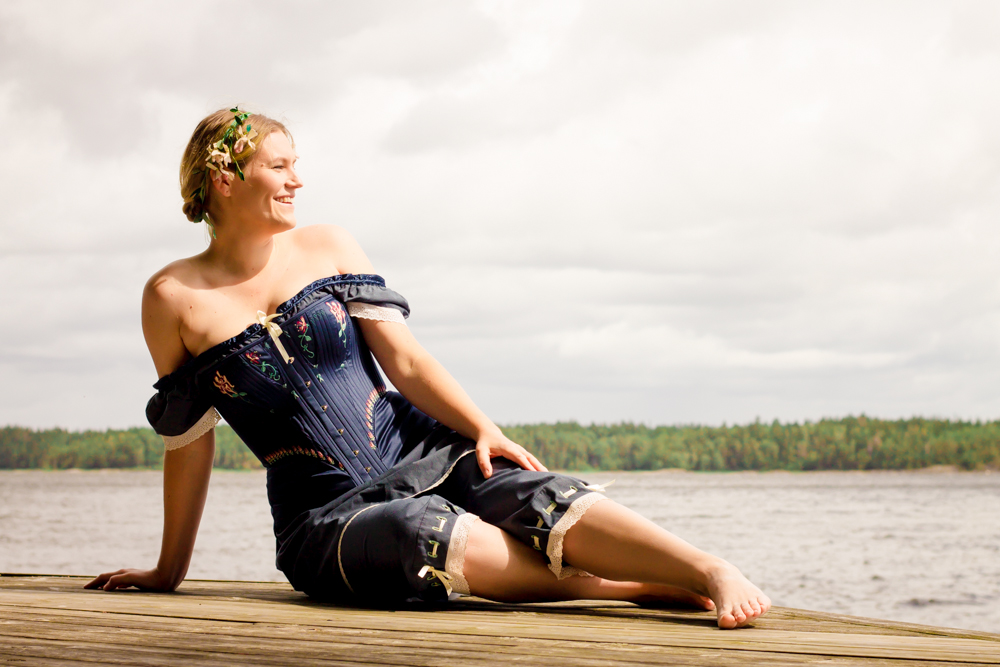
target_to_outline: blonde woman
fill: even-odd
[[[277,541],[277,565],[295,588],[317,599],[387,606],[412,597],[440,601],[454,592],[507,601],[602,599],[679,602],[716,610],[720,628],[744,626],[769,610],[770,600],[729,563],[696,548],[603,495],[601,490],[574,476],[549,472],[534,455],[504,436],[437,361],[420,346],[404,323],[410,308],[403,297],[386,287],[353,237],[332,224],[296,228],[295,199],[301,187],[291,135],[279,121],[234,109],[216,112],[199,123],[181,161],[181,187],[188,220],[208,222],[213,238],[204,253],[171,263],[149,279],[143,295],[142,320],[146,341],[160,378],[146,416],[164,440],[164,529],[159,563],[150,570],[125,569],[99,575],[88,588],[174,590],[185,578],[204,505],[214,456],[214,426],[223,416],[267,469],[267,486]],[[378,367],[399,391],[386,391]]]

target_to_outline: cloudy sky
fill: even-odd
[[[207,235],[182,216],[176,174],[182,149],[199,118],[233,102],[282,118],[295,134],[305,186],[298,199],[299,224],[336,223],[353,232],[388,283],[412,301],[412,330],[499,423],[576,419],[582,422],[708,423],[812,419],[861,413],[877,416],[1000,417],[1000,228],[1000,2],[499,1],[233,2],[5,2],[0,5],[0,309],[0,424],[94,428],[140,425],[155,376],[139,326],[140,292],[147,277],[167,262],[203,250]]]

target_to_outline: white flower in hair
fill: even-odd
[[[258,136],[257,130],[251,130],[248,134],[242,125],[238,130],[238,138],[234,144],[233,149],[233,155],[239,155],[247,146],[251,150],[255,150],[255,145],[252,139]]]
[[[231,163],[232,159],[229,153],[228,146],[223,144],[221,148],[212,146],[209,147],[209,153],[206,159],[206,165],[213,170],[219,170],[223,169]]]
[[[209,170],[211,170],[213,180],[232,176],[232,172],[226,168],[232,161],[228,145],[218,142],[209,146],[209,153],[205,163]]]

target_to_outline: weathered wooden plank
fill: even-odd
[[[901,660],[948,663],[1000,664],[1000,636],[948,630],[778,609],[750,630],[718,631],[712,614],[643,609],[624,603],[564,603],[545,605],[499,605],[474,600],[440,606],[418,605],[391,611],[338,607],[311,602],[285,585],[235,582],[189,582],[182,593],[163,595],[128,592],[111,594],[80,589],[84,579],[49,577],[0,577],[0,636],[15,642],[24,656],[34,649],[39,659],[69,660],[73,650],[89,657],[98,647],[126,651],[134,644],[175,661],[178,640],[202,657],[221,652],[231,661],[243,651],[257,656],[276,651],[303,660],[329,656],[330,651],[363,653],[365,658],[349,657],[352,661],[438,666],[442,661],[474,664],[502,656],[507,662],[553,665],[649,664],[666,661],[678,664],[732,664],[750,659],[776,664],[799,664],[823,656],[844,664],[876,660],[888,665]],[[19,658],[0,650],[0,657]]]
[[[183,637],[183,650],[176,649],[178,637],[159,637],[154,633],[125,633],[126,637],[115,638],[112,632],[96,632],[85,641],[77,637],[71,638],[36,631],[15,637],[5,636],[5,640],[48,646],[50,651],[99,656],[106,652],[152,654],[158,659],[185,660],[191,655],[226,657],[230,663],[267,665],[273,663],[275,655],[292,664],[319,659],[368,665],[396,664],[425,667],[453,664],[485,665],[496,663],[497,656],[471,645],[457,649],[429,643],[421,647],[387,645],[381,642],[365,645],[347,646],[332,642],[320,642],[305,640],[285,641],[226,638],[217,636],[189,635]],[[602,667],[610,663],[609,659],[595,659],[547,655],[546,662],[560,667],[581,664],[590,667]],[[504,657],[505,662],[535,662],[538,656],[507,652]]]
[[[481,636],[514,636],[548,640],[571,637],[583,644],[593,642],[642,644],[656,646],[792,653],[1000,664],[1000,644],[978,640],[925,637],[902,638],[882,635],[844,635],[773,630],[765,632],[742,631],[729,632],[664,624],[651,630],[648,622],[623,623],[574,618],[562,619],[558,627],[547,627],[513,613],[484,614],[439,611],[430,613],[327,609],[289,609],[274,603],[253,603],[254,610],[246,610],[246,603],[219,601],[194,603],[171,596],[134,594],[106,595],[91,593],[52,595],[3,591],[0,595],[0,602],[10,604],[10,597],[30,597],[13,606],[137,613],[168,618],[180,617],[207,620],[234,620],[252,623],[262,618],[275,622],[362,629],[380,628],[390,624],[392,630],[422,633],[430,637],[442,634]]]
[[[529,652],[487,651],[482,655],[468,657],[458,652],[436,649],[418,660],[406,645],[399,651],[381,651],[369,644],[358,647],[364,660],[351,661],[349,655],[334,653],[318,642],[320,651],[311,651],[294,641],[290,643],[245,643],[235,651],[225,650],[220,646],[188,642],[186,637],[173,637],[168,650],[179,644],[194,650],[195,657],[183,654],[183,664],[296,664],[397,664],[401,665],[494,664],[499,660],[512,664],[602,667],[606,665],[645,665],[649,664],[743,666],[747,660],[746,654],[731,652],[674,648],[668,650],[649,647],[593,646],[589,653],[582,652],[578,646],[554,646],[549,643],[540,643],[538,650]],[[154,649],[152,661],[148,659],[148,648],[160,645],[149,641],[145,635],[130,634],[129,639],[135,643],[119,646],[110,644],[101,637],[99,642],[85,643],[74,641],[67,650],[64,640],[57,640],[17,637],[14,642],[0,641],[11,645],[18,655],[52,659],[69,654],[80,662],[123,664],[161,664],[178,659],[176,654],[162,658]],[[754,653],[757,663],[778,666],[804,665],[803,656],[777,653]],[[954,664],[937,662],[865,659],[863,665],[877,667],[926,667]],[[859,661],[849,658],[823,658],[824,665],[858,665]],[[0,647],[0,665],[8,651]],[[144,647],[143,651],[132,650],[135,645]]]
[[[68,664],[115,665],[142,665],[152,667],[176,667],[180,665],[195,667],[238,664],[251,666],[282,665],[302,665],[302,658],[285,660],[283,656],[255,655],[248,651],[235,660],[233,654],[217,654],[196,648],[165,650],[138,645],[126,649],[110,646],[96,646],[79,642],[13,638],[5,640],[6,645],[0,649],[0,659],[19,658],[32,665],[41,660],[57,660]],[[359,662],[337,657],[311,656],[309,664],[334,665],[349,667],[371,667],[371,663]],[[382,663],[410,667],[416,667],[406,662],[394,662],[390,660]]]
[[[486,665],[498,662],[536,664],[543,655],[546,665],[600,667],[611,664],[624,665],[638,665],[661,664],[671,656],[666,651],[637,662],[627,649],[601,649],[586,655],[577,650],[552,650],[544,646],[541,653],[503,649],[508,647],[477,647],[467,644],[468,650],[457,650],[428,641],[421,647],[410,645],[396,646],[380,641],[376,644],[345,645],[337,642],[253,640],[247,641],[221,641],[216,637],[199,637],[183,636],[184,645],[202,655],[228,656],[229,662],[244,662],[244,655],[260,656],[249,662],[253,664],[270,664],[275,656],[281,656],[281,660],[299,664],[319,658],[326,659],[349,660],[356,655],[355,662],[367,664],[403,664],[423,667],[433,665],[454,664]],[[157,636],[153,633],[132,634],[110,641],[106,633],[97,633],[92,639],[100,640],[101,644],[73,642],[73,651],[99,655],[110,646],[127,652],[132,645],[141,645],[146,650],[154,649],[166,652],[174,645],[170,637]],[[56,636],[38,636],[42,633],[32,633],[27,636],[16,636],[15,641],[39,640],[51,645],[64,640]],[[697,652],[696,658],[704,658],[704,652]]]
[[[943,628],[804,610],[777,608],[755,624],[755,629],[775,628],[786,630],[831,631],[840,633],[881,634],[925,636],[939,636],[1000,641],[1000,635],[959,629]],[[446,611],[510,611],[520,613],[596,616],[651,620],[657,622],[668,620],[714,625],[714,615],[709,612],[644,608],[629,603],[612,601],[580,601],[527,604],[504,604],[469,597],[447,603]],[[173,596],[195,595],[200,599],[259,600],[328,608],[332,606],[313,602],[284,582],[246,582],[196,580],[185,582]],[[86,578],[57,575],[0,575],[0,588],[28,588],[36,590],[79,592]],[[421,609],[435,608],[428,605],[416,605]]]
[[[384,663],[387,657],[399,653],[407,656],[415,664],[440,664],[442,660],[449,662],[495,662],[497,653],[503,653],[516,662],[522,657],[536,659],[540,648],[545,650],[548,664],[605,665],[610,659],[619,664],[660,664],[663,657],[630,660],[631,647],[606,647],[596,652],[602,659],[591,659],[574,649],[564,650],[536,641],[530,647],[519,646],[524,640],[513,638],[485,643],[475,642],[436,641],[414,637],[409,633],[397,633],[404,636],[403,641],[392,636],[391,631],[386,632],[349,635],[337,629],[296,628],[296,632],[277,638],[271,628],[238,624],[224,632],[212,632],[211,628],[174,628],[167,630],[161,626],[154,629],[138,627],[133,623],[113,618],[100,620],[104,623],[69,623],[62,621],[41,622],[37,619],[0,622],[0,637],[16,637],[21,639],[66,640],[77,641],[85,635],[88,642],[99,642],[101,646],[112,645],[132,646],[140,642],[144,646],[173,647],[179,644],[189,647],[199,647],[205,651],[238,655],[247,652],[258,654],[279,651],[281,655],[305,658],[316,655],[362,656],[358,662]]]

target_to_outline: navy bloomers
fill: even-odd
[[[485,480],[476,461],[474,442],[428,417],[398,393],[387,391],[371,354],[352,317],[403,323],[410,311],[406,299],[386,287],[380,276],[347,274],[317,280],[239,334],[205,351],[156,383],[146,416],[169,450],[186,445],[209,430],[223,417],[267,469],[267,486],[277,544],[276,564],[295,588],[319,599],[378,605],[391,604],[414,596],[429,600],[446,598],[450,592],[470,593],[462,570],[470,526],[480,519],[504,529],[544,555],[556,578],[586,574],[562,562],[562,540],[566,532],[592,505],[606,497],[574,476],[525,470],[504,459],[494,459],[494,474]]]

